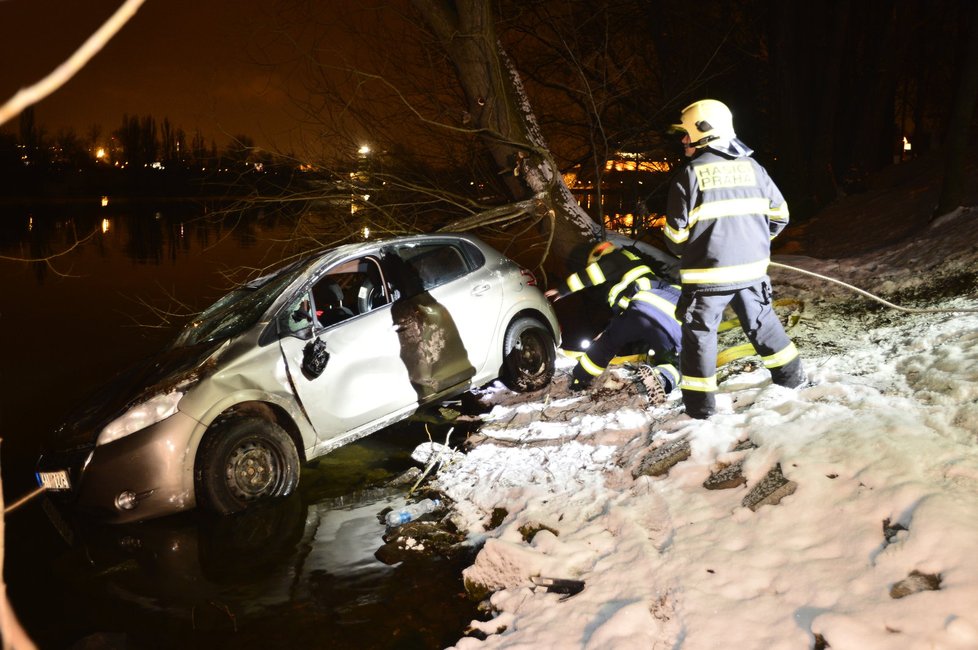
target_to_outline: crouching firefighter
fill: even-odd
[[[613,312],[613,318],[580,358],[572,373],[572,390],[586,389],[596,376],[601,375],[616,354],[630,344],[641,342],[653,353],[653,366],[641,366],[639,370],[652,404],[660,404],[679,383],[681,378],[677,366],[681,337],[681,326],[675,317],[675,307],[680,294],[679,288],[658,278],[644,259],[629,250],[617,247],[609,241],[602,241],[593,247],[588,257],[586,269],[573,274],[545,294],[554,301],[587,287],[608,285],[607,301]]]

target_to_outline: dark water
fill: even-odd
[[[418,559],[389,566],[373,558],[384,530],[377,513],[403,500],[403,494],[375,487],[412,465],[409,452],[428,437],[420,425],[395,426],[337,451],[303,470],[299,492],[284,502],[241,517],[215,518],[192,513],[129,526],[104,527],[50,516],[41,496],[5,515],[5,578],[12,607],[32,638],[41,648],[224,648],[440,648],[453,644],[476,614],[474,605],[464,597],[460,573],[467,560]],[[0,258],[36,259],[68,250],[48,262],[0,260],[0,340],[4,341],[0,375],[0,454],[5,504],[9,505],[34,489],[33,464],[39,448],[67,410],[96,386],[138,358],[154,353],[173,333],[173,326],[161,321],[160,311],[181,312],[202,308],[228,288],[227,273],[243,267],[263,267],[292,252],[286,243],[294,225],[291,217],[269,211],[218,217],[199,205],[60,205],[37,210],[0,206]]]

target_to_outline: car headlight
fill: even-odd
[[[184,393],[180,391],[175,391],[155,396],[147,401],[133,407],[123,415],[111,422],[99,434],[96,444],[101,445],[114,441],[159,422],[174,414],[177,410],[177,406]]]

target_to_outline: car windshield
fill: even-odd
[[[306,269],[306,264],[300,262],[291,265],[277,272],[254,280],[232,291],[221,298],[186,325],[173,343],[174,348],[191,346],[206,342],[218,341],[235,335],[254,325],[287,286],[295,280]]]

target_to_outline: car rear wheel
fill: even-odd
[[[518,392],[529,392],[544,389],[553,378],[555,368],[556,348],[554,340],[549,330],[537,320],[531,317],[523,317],[513,321],[507,329],[504,339],[502,380],[505,385]]]
[[[260,500],[290,495],[295,489],[299,479],[299,459],[295,446],[286,432],[275,423],[258,418],[230,419],[210,432],[201,443],[195,470],[195,483],[198,505],[204,509],[221,514],[230,514],[242,511]]]

